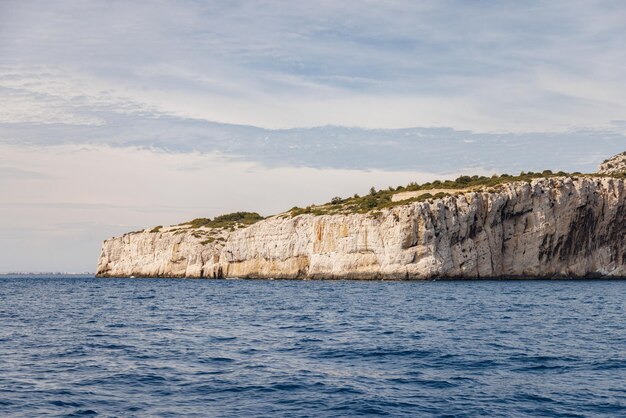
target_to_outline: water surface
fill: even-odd
[[[0,416],[60,415],[65,416],[347,416],[370,415],[407,416],[626,416],[626,378],[625,281],[529,281],[417,282],[188,280],[173,279],[97,279],[88,277],[48,278],[0,278]]]

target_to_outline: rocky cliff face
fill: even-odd
[[[623,179],[607,177],[581,177],[547,178],[501,185],[493,192],[466,192],[429,201],[411,203],[368,214],[275,216],[242,229],[216,231],[179,228],[155,233],[144,231],[106,240],[103,245],[97,268],[97,276],[239,277],[244,278],[299,278],[418,279],[441,278],[562,277],[626,277],[626,192]]]
[[[610,175],[622,173],[626,173],[626,151],[611,158],[606,160],[600,165],[598,173],[605,175]]]

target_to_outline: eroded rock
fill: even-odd
[[[455,277],[464,278],[537,277],[626,277],[626,196],[623,179],[587,176],[538,179],[501,185],[495,192],[472,192],[385,209],[375,216],[368,214],[274,216],[242,229],[220,232],[221,240],[209,240],[194,233],[194,229],[152,233],[147,231],[109,239],[104,242],[97,269],[97,276],[239,277],[244,278],[288,278],[421,279]]]

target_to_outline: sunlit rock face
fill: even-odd
[[[601,174],[609,175],[613,174],[626,173],[626,151],[613,157],[605,161],[600,165],[598,173]]]
[[[272,217],[245,228],[215,232],[176,228],[157,232],[143,231],[105,240],[97,266],[97,276],[216,277],[310,279],[383,279],[480,278],[571,278],[626,277],[626,193],[623,179],[611,177],[572,176],[547,178],[504,184],[489,192],[460,192],[455,196],[408,204],[365,214],[329,215],[318,216],[305,214],[293,217],[287,214]],[[624,164],[625,154],[611,158],[613,166]]]

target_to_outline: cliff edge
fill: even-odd
[[[168,277],[324,279],[348,278],[355,279],[506,278],[559,278],[626,277],[626,195],[623,173],[626,169],[626,154],[621,154],[602,164],[600,175],[553,175],[549,172],[523,180],[502,182],[494,186],[457,188],[433,196],[427,190],[403,192],[407,198],[392,198],[400,193],[380,193],[356,200],[303,210],[298,209],[261,220],[221,223],[212,221],[183,224],[166,228],[158,227],[109,239],[104,242],[97,266],[97,277]],[[433,191],[445,186],[433,185]]]
[[[599,174],[608,175],[618,174],[626,172],[626,151],[604,161],[600,166],[598,172]]]

